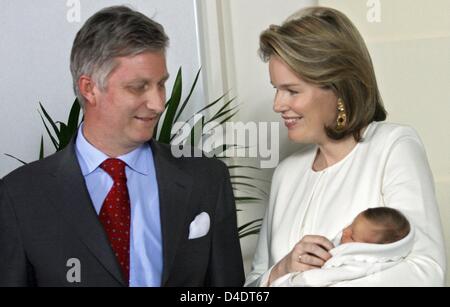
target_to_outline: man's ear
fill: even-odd
[[[83,75],[78,79],[78,84],[79,90],[82,96],[84,97],[86,105],[89,105],[94,106],[96,103],[96,99],[94,90],[95,88],[95,84],[91,77]]]

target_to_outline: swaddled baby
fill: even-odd
[[[344,229],[342,235],[340,242],[342,244],[354,242],[380,244],[386,244],[393,243],[402,239],[407,236],[410,231],[410,224],[404,215],[395,209],[384,207],[366,209],[355,218],[351,225]]]
[[[303,272],[290,273],[273,282],[271,286],[296,286],[307,287],[332,286],[340,282],[361,278],[392,267],[400,262],[410,253],[414,240],[414,233],[406,217],[394,208],[379,207],[365,210],[357,216],[349,226],[333,241],[338,246],[330,251],[333,257],[325,263],[321,269],[315,269]]]

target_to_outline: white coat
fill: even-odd
[[[399,264],[387,270],[362,278],[343,283],[337,286],[443,286],[444,281],[446,261],[443,236],[435,193],[433,179],[422,142],[415,131],[409,127],[386,123],[374,122],[369,125],[364,133],[363,139],[344,159],[322,171],[313,171],[312,167],[318,147],[314,145],[309,146],[284,160],[277,168],[273,176],[270,200],[260,234],[251,272],[246,279],[246,286],[266,286],[272,267],[290,252],[296,244],[306,235],[322,235],[331,240],[350,223],[360,212],[372,207],[386,206],[399,210],[405,215],[416,230],[415,242],[411,253]]]

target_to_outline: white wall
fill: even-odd
[[[346,13],[355,23],[365,37],[373,59],[383,98],[389,114],[389,121],[411,125],[419,132],[425,145],[429,160],[435,179],[437,196],[446,239],[448,261],[450,265],[450,119],[450,0],[418,1],[399,0],[391,1],[371,1],[380,5],[380,22],[370,23],[366,17],[369,10],[366,1],[352,0],[322,0],[319,5],[334,7]],[[450,286],[450,269],[447,278]]]
[[[170,47],[168,51],[168,68],[171,75],[168,85],[170,90],[179,66],[183,67],[185,83],[190,84],[200,66],[196,21],[196,9],[194,1],[166,0],[98,0],[94,1],[86,0],[43,0],[39,1],[19,0],[0,0],[0,65],[1,69],[0,76],[0,178],[19,166],[19,163],[3,155],[3,153],[10,153],[28,162],[38,159],[40,136],[45,131],[38,113],[38,101],[42,102],[53,118],[57,120],[66,121],[74,97],[69,66],[69,61],[71,46],[76,33],[87,18],[103,7],[114,5],[127,4],[163,24],[170,39]],[[68,22],[67,15],[78,1],[81,5],[81,15],[80,22]],[[198,106],[203,106],[204,100],[201,81],[193,98]],[[47,141],[48,154],[53,149]]]

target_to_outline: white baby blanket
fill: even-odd
[[[290,273],[274,281],[271,286],[276,287],[323,287],[332,286],[340,282],[357,279],[388,269],[402,261],[411,252],[414,241],[414,231],[412,228],[410,232],[406,237],[399,241],[389,244],[348,243],[340,245],[330,251],[332,258],[326,262],[322,268],[306,271],[302,273]],[[332,241],[340,242],[341,233]]]

